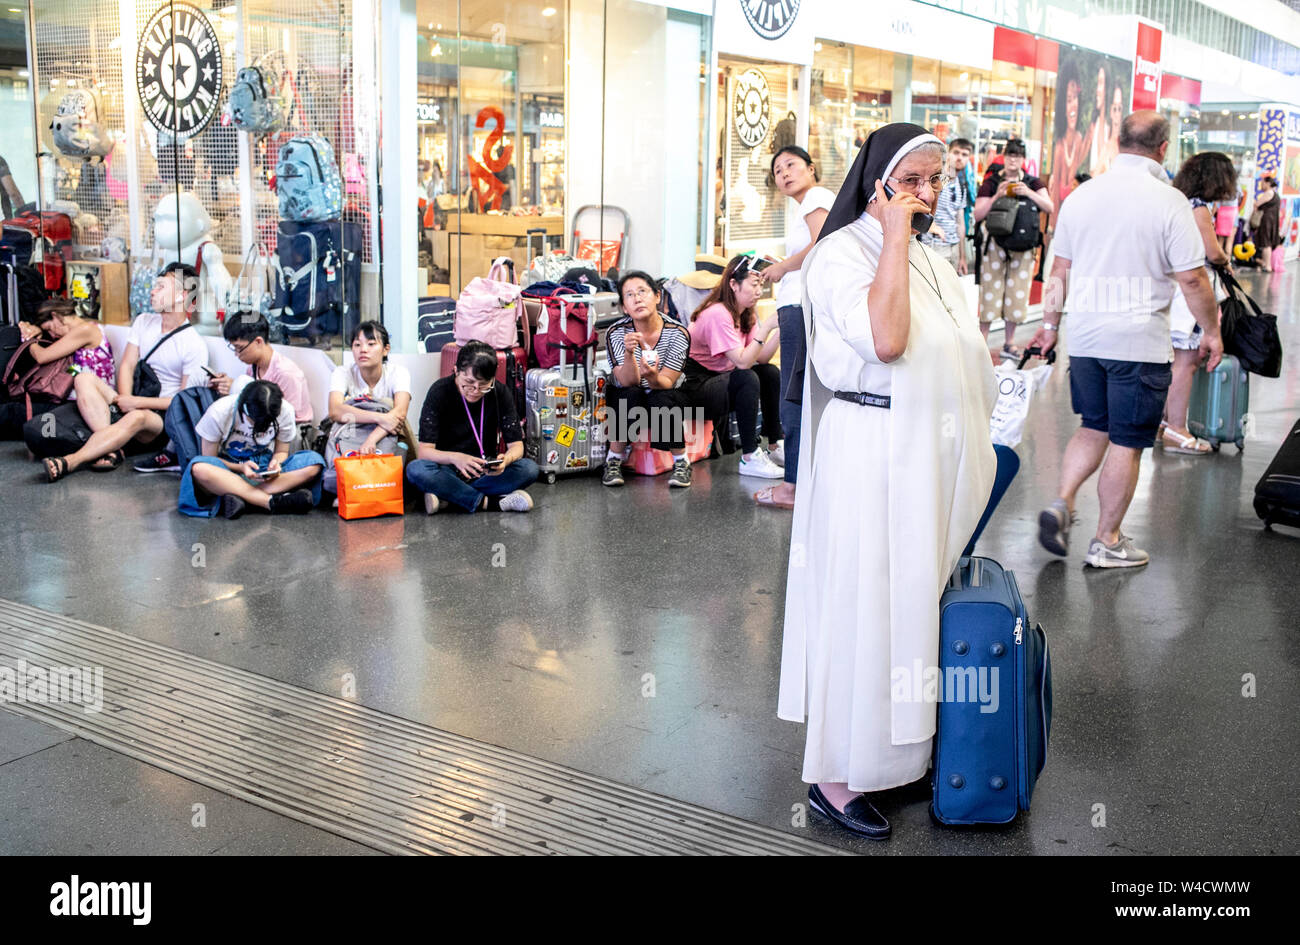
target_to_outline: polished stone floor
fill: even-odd
[[[1251,379],[1255,434],[1240,455],[1231,445],[1209,459],[1147,454],[1125,530],[1153,554],[1151,566],[1137,573],[1085,573],[1079,552],[1063,562],[1034,542],[1037,511],[1053,495],[1059,455],[1074,426],[1063,368],[1036,399],[1020,452],[1024,466],[979,547],[1017,572],[1032,617],[1044,625],[1051,639],[1056,704],[1049,757],[1029,815],[1005,830],[954,831],[931,824],[924,791],[897,792],[881,801],[896,830],[889,844],[856,843],[814,817],[805,828],[791,825],[806,797],[799,776],[803,729],[775,718],[789,518],[754,506],[731,458],[698,465],[693,489],[669,491],[664,481],[632,479],[618,491],[589,478],[533,487],[537,508],[530,515],[439,516],[345,522],[325,512],[293,520],[249,516],[236,522],[186,519],[175,512],[175,477],[82,473],[46,486],[18,444],[0,444],[1,596],[87,620],[320,692],[338,694],[349,677],[368,706],[751,820],[869,853],[1300,853],[1300,800],[1293,783],[1300,690],[1300,531],[1264,531],[1249,505],[1252,488],[1300,410],[1300,265],[1280,275],[1242,279],[1279,319],[1289,356],[1281,379]],[[148,823],[171,775],[42,728],[22,729],[0,709],[0,852],[218,852],[224,845]],[[227,798],[229,850],[359,852],[353,844]],[[1096,497],[1090,484],[1080,497],[1081,535],[1095,524]],[[1254,698],[1242,697],[1244,674],[1257,680]],[[122,817],[109,800],[132,798]]]

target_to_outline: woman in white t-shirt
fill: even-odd
[[[297,433],[294,409],[274,383],[261,379],[245,384],[238,394],[219,398],[207,409],[194,428],[202,444],[202,455],[193,458],[183,474],[178,502],[179,511],[188,516],[238,518],[250,504],[276,514],[306,514],[319,502],[324,459],[314,451],[302,450],[289,454]]]
[[[388,331],[377,321],[364,321],[356,328],[351,341],[353,364],[336,367],[332,375],[329,402],[329,417],[333,424],[328,437],[324,458],[326,462],[325,491],[336,492],[332,460],[352,453],[397,453],[401,439],[407,435],[405,422],[411,399],[411,379],[408,369],[387,363],[390,348]]]
[[[817,185],[819,174],[809,154],[801,147],[790,145],[780,149],[772,160],[772,174],[779,190],[797,204],[797,214],[786,235],[786,259],[762,271],[762,278],[769,283],[779,281],[776,296],[780,337],[781,404],[780,417],[785,437],[782,455],[772,457],[784,465],[784,482],[753,494],[759,505],[788,509],[794,506],[800,431],[800,416],[806,349],[804,336],[802,266],[808,252],[817,238],[836,196],[829,190]]]

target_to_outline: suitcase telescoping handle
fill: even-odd
[[[1047,364],[1053,364],[1056,359],[1056,350],[1054,347],[1044,356],[1040,348],[1036,346],[1031,346],[1026,348],[1018,364],[1017,370],[1023,369],[1028,361],[1034,357],[1042,357]]]

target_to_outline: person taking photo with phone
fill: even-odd
[[[979,302],[980,331],[987,338],[992,320],[1002,319],[1004,327],[1003,357],[1019,359],[1022,353],[1012,345],[1016,326],[1024,322],[1028,313],[1035,252],[1041,238],[1036,236],[1032,245],[1025,249],[1008,237],[986,235],[980,269]],[[977,223],[985,220],[997,199],[1007,197],[1026,202],[1040,213],[1052,213],[1053,205],[1046,186],[1040,179],[1024,173],[1025,145],[1021,139],[1010,139],[1003,152],[1004,166],[1000,176],[995,174],[985,179],[977,194],[974,217]]]

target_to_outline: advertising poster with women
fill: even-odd
[[[1117,153],[1120,124],[1127,113],[1131,87],[1132,65],[1130,61],[1062,43],[1059,48],[1054,129],[1049,191],[1056,208],[1074,190],[1077,174],[1084,173],[1095,176],[1106,171]]]

